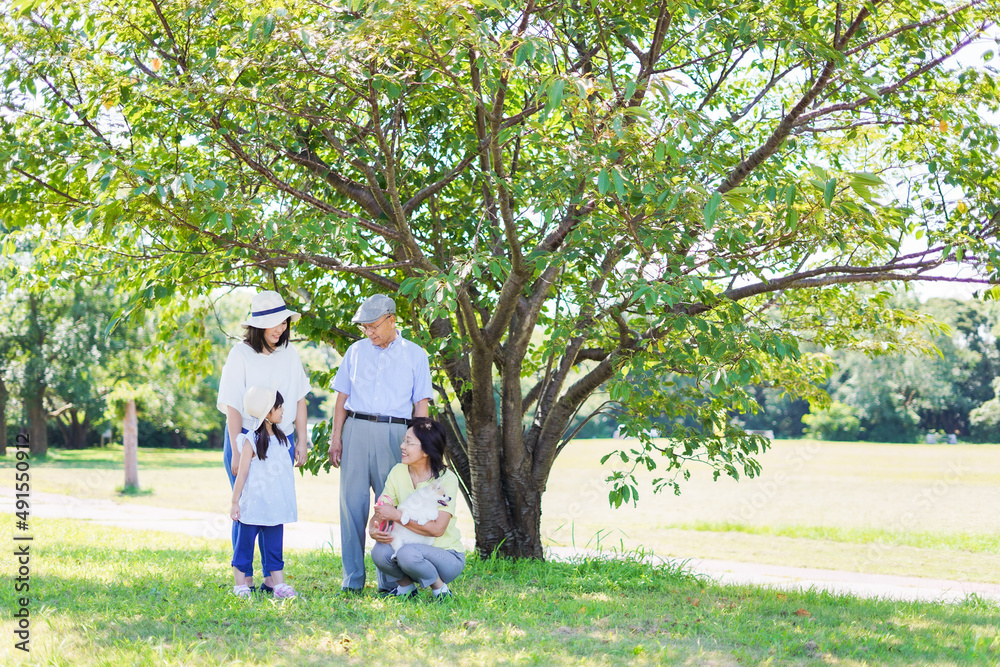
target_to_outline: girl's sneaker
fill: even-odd
[[[251,591],[249,587],[245,585],[235,585],[233,588],[233,594],[240,598],[249,599],[251,596]]]
[[[297,592],[289,584],[284,583],[273,586],[273,594],[274,598],[293,598],[297,597]]]

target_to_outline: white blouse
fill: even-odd
[[[273,526],[297,521],[297,509],[292,461],[287,447],[281,445],[275,436],[271,436],[265,460],[259,460],[255,454],[251,460],[250,467],[239,501],[241,523],[250,525]],[[243,445],[254,447],[250,434],[240,434],[237,438],[235,450],[241,455]]]
[[[227,407],[231,406],[239,411],[242,417],[242,428],[249,430],[253,424],[253,420],[243,409],[245,393],[252,385],[275,389],[280,392],[284,400],[284,415],[279,427],[286,436],[292,433],[298,401],[306,396],[311,388],[297,349],[290,343],[268,355],[256,353],[249,345],[241,341],[232,348],[222,371],[218,392],[217,407],[223,414],[227,414]]]

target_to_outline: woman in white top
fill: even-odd
[[[296,348],[289,341],[291,323],[300,319],[300,314],[288,309],[280,295],[273,291],[262,291],[252,298],[250,316],[242,325],[245,329],[244,339],[232,347],[222,371],[217,402],[218,409],[226,416],[223,461],[231,486],[235,483],[237,461],[233,461],[232,444],[240,433],[251,431],[253,418],[242,409],[245,392],[252,386],[271,387],[281,393],[294,409],[286,409],[279,427],[289,438],[288,452],[297,466],[304,465],[309,447],[306,428],[306,396],[311,388]],[[272,587],[269,572],[264,571],[264,591],[270,591]],[[233,544],[237,539],[237,525],[233,524]]]

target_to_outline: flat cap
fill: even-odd
[[[380,318],[387,314],[395,314],[396,310],[395,302],[389,297],[383,294],[375,294],[364,301],[357,311],[352,320],[353,323],[360,324],[368,324],[374,322]]]

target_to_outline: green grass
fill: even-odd
[[[32,465],[76,469],[82,468],[91,469],[104,469],[121,471],[123,467],[121,444],[77,450],[50,448],[44,458],[33,461]],[[154,449],[140,448],[141,456],[152,457],[157,468],[204,468],[221,467],[222,450],[180,449],[158,448]]]
[[[813,592],[797,593],[709,584],[671,565],[653,566],[631,560],[583,560],[573,563],[481,561],[474,558],[452,588],[456,596],[451,604],[338,596],[340,561],[329,552],[286,553],[286,573],[303,597],[284,602],[262,597],[245,602],[232,596],[228,545],[162,533],[122,530],[67,521],[35,519],[31,577],[32,651],[27,657],[12,649],[12,621],[3,619],[0,662],[57,665],[298,665],[343,664],[429,665],[532,664],[557,665],[667,664],[872,665],[920,664],[987,665],[1000,662],[1000,608],[975,598],[953,605],[860,600]],[[12,585],[0,588],[0,605],[14,609]]]
[[[673,527],[683,530],[714,532],[733,532],[754,535],[789,537],[857,544],[874,544],[892,546],[904,546],[925,549],[949,550],[994,555],[1000,552],[1000,535],[993,533],[941,533],[925,531],[913,531],[909,532],[878,529],[856,529],[822,526],[758,526],[734,523],[694,522]]]

